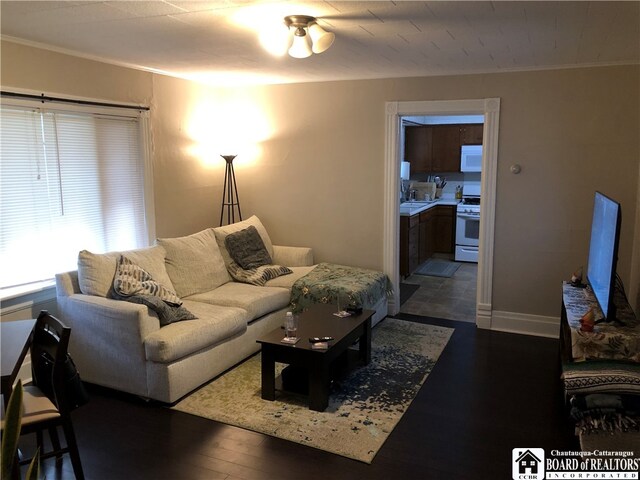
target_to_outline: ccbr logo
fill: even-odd
[[[543,480],[545,476],[544,465],[544,449],[536,448],[514,448],[512,451],[512,461],[513,459],[512,476],[513,480]]]

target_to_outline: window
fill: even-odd
[[[77,269],[77,254],[82,248],[98,253],[114,250],[123,250],[146,246],[153,237],[153,222],[148,222],[152,208],[151,202],[145,200],[145,188],[150,191],[149,172],[145,172],[146,132],[146,114],[136,111],[60,106],[34,107],[23,101],[4,101],[0,110],[0,266],[0,289],[54,278],[55,273]]]

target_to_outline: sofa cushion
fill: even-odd
[[[294,266],[299,267],[305,266],[305,267],[314,265],[313,254],[313,250],[308,247],[295,247],[289,246],[273,245],[274,253],[272,257],[273,263],[283,265],[290,267]]]
[[[267,250],[271,258],[273,258],[273,245],[269,236],[266,230],[257,216],[253,215],[249,219],[224,226],[214,228],[215,237],[220,248],[221,253],[227,266],[231,263],[232,259],[225,245],[225,239],[227,235],[246,229],[250,226],[254,226],[260,235]]]
[[[183,297],[194,294],[209,291],[231,280],[212,229],[207,229],[185,237],[157,239],[158,243],[166,250],[166,269],[178,296]]]
[[[292,272],[291,274],[278,277],[270,280],[265,283],[265,286],[270,287],[278,287],[285,288],[290,290],[294,283],[299,279],[306,275],[314,269],[315,265],[311,266],[289,267]]]
[[[289,304],[290,297],[290,293],[287,289],[274,287],[264,287],[235,282],[230,282],[211,291],[191,296],[187,299],[193,302],[204,302],[210,304],[222,306],[237,307],[247,311],[247,323],[266,314],[282,308]]]
[[[228,234],[225,238],[225,246],[231,257],[242,269],[253,269],[265,265],[272,264],[272,260],[256,228],[252,225],[240,231]]]
[[[223,341],[228,338],[244,333],[247,328],[247,313],[243,309],[224,307],[198,302],[193,302],[185,300],[183,305],[196,315],[198,319],[170,324],[147,336],[144,343],[146,358],[150,361],[165,363],[171,362]]]
[[[146,248],[127,251],[97,254],[84,250],[79,253],[78,260],[78,281],[81,293],[103,297],[109,297],[112,290],[117,261],[123,254],[150,274],[158,283],[171,290],[175,289],[165,267],[165,249],[159,245]]]

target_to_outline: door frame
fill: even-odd
[[[399,142],[402,116],[444,115],[484,115],[483,147],[481,184],[482,206],[480,228],[477,295],[476,300],[476,325],[481,328],[490,328],[492,312],[493,268],[497,167],[500,97],[480,99],[432,101],[406,101],[386,102],[384,195],[383,240],[383,270],[389,277],[392,283],[393,292],[389,302],[388,314],[395,315],[400,311],[400,299],[399,242],[400,167],[401,163]]]

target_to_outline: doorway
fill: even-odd
[[[476,300],[476,325],[481,328],[491,327],[494,232],[497,167],[497,153],[500,103],[499,97],[473,100],[387,102],[386,110],[384,217],[383,222],[384,227],[383,268],[393,283],[393,293],[389,303],[389,314],[394,315],[400,311],[399,237],[399,207],[400,147],[401,117],[415,115],[484,115],[484,143],[482,159],[482,177],[481,184],[484,214],[481,216],[478,264],[478,276]]]
[[[411,216],[400,206],[401,228],[405,230],[400,236],[401,281],[400,286],[400,312],[417,315],[476,323],[476,312],[479,226],[481,207],[481,140],[484,124],[484,115],[431,115],[427,116],[402,116],[399,145],[404,173],[402,183],[401,202],[408,202],[411,206],[410,193],[419,200],[430,186],[427,182],[437,182],[440,186],[436,210],[426,209],[432,213],[421,213]],[[418,250],[410,248],[409,219],[418,218]],[[435,135],[439,135],[438,162],[426,144],[436,144]],[[463,151],[468,155],[463,169],[461,158]],[[449,145],[465,145],[454,150]]]

